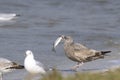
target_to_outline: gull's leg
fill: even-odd
[[[84,64],[85,63],[81,62],[82,63],[78,62],[77,65],[76,65],[71,68],[72,70],[77,71],[75,70]]]
[[[24,80],[32,80],[33,79],[35,75],[33,74],[28,73],[25,77]]]

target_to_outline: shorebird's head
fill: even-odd
[[[73,41],[72,37],[71,36],[67,36],[61,35],[62,40],[60,41],[63,41],[65,43],[72,43]]]
[[[53,49],[51,50],[55,51],[55,47],[61,42],[63,42],[67,44],[74,42],[73,41],[72,37],[63,35],[61,35],[61,36],[57,38],[53,45]]]
[[[26,56],[33,56],[33,54],[31,50],[27,50],[26,52]]]

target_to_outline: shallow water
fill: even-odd
[[[54,41],[60,34],[68,35],[72,36],[76,42],[79,42],[89,47],[89,48],[93,48],[99,50],[112,50],[112,53],[111,53],[103,59],[98,60],[86,63],[77,71],[96,70],[100,70],[119,65],[120,51],[120,36],[119,38],[120,32],[119,33],[120,27],[120,13],[120,1],[118,0],[73,0],[28,0],[1,0],[0,3],[0,13],[14,13],[22,15],[12,21],[6,22],[0,22],[0,56],[3,57],[7,58],[11,60],[16,61],[22,64],[23,64],[25,56],[25,51],[28,49],[32,50],[37,60],[41,61],[41,62],[49,67],[53,66],[61,70],[66,70],[70,69],[70,67],[74,66],[76,63],[72,61],[67,58],[66,57],[63,50],[62,44],[59,45],[56,49],[57,52],[55,53],[51,51],[52,45]],[[15,71],[10,74],[5,74],[4,78],[7,80],[19,80],[23,79],[27,71],[23,70],[18,70],[16,71]],[[112,60],[118,60],[118,63],[114,62],[108,62]],[[66,71],[64,71],[65,74],[70,73]]]

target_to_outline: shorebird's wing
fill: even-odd
[[[90,49],[78,43],[75,43],[73,49],[74,47],[74,55],[76,56],[84,59],[90,57],[95,56],[96,52],[96,50]]]
[[[23,69],[25,67],[23,66],[9,60],[4,58],[0,58],[0,70],[2,70],[2,71],[6,69]]]
[[[0,69],[4,69],[12,66],[12,62],[9,60],[4,58],[0,58]]]
[[[0,58],[0,64],[1,62],[5,62],[8,63],[12,61],[9,60],[4,58]]]
[[[88,48],[83,45],[79,43],[74,43],[73,46],[75,50],[77,50],[88,49]]]

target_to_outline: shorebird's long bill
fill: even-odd
[[[62,38],[63,37],[58,37],[54,43],[53,45],[53,49],[51,50],[55,51],[55,47],[61,42]]]

